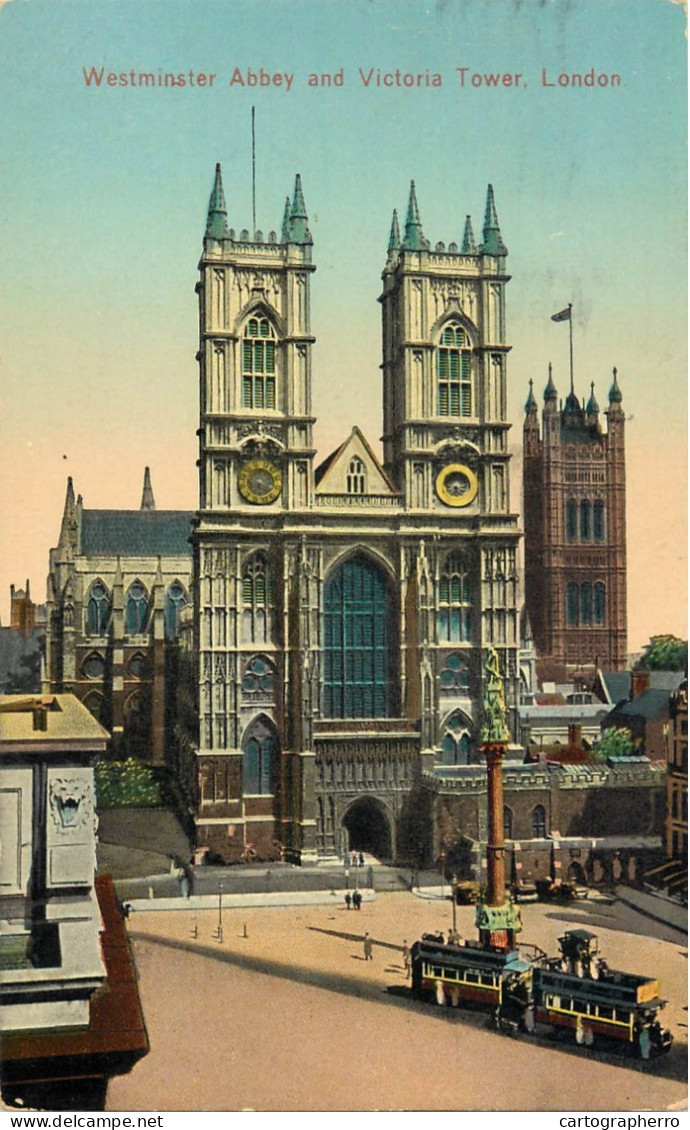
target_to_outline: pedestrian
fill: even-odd
[[[411,969],[411,954],[406,938],[403,943],[403,948],[402,953],[405,973],[405,977],[409,977]]]
[[[365,960],[373,960],[373,942],[368,932],[364,934],[363,944],[364,956]]]
[[[348,912],[351,908],[352,896],[348,889],[345,895],[346,910],[347,908]]]
[[[364,866],[364,857],[362,852],[360,850],[358,857],[359,866],[362,867]]]
[[[354,909],[358,911],[361,910],[362,898],[361,892],[357,888],[353,894],[352,898]]]
[[[345,869],[349,869],[350,863],[350,856],[348,852],[345,852],[343,859],[343,861]]]

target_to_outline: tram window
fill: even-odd
[[[467,971],[466,977],[467,983],[477,983],[479,979],[478,974],[472,971]]]
[[[442,969],[443,968],[434,966],[432,970],[433,975],[439,978],[443,977],[442,976]]]
[[[614,1011],[612,1007],[601,1003],[598,1007],[598,1015],[603,1018],[609,1019],[613,1019]]]
[[[587,1002],[578,999],[574,999],[572,1003],[572,1008],[575,1012],[583,1014],[587,1014]]]
[[[557,1008],[561,1008],[561,1000],[560,996],[554,995],[550,995],[552,996],[547,996],[546,1001],[548,1007]]]
[[[631,1023],[630,1022],[631,1016],[630,1012],[621,1010],[616,1010],[613,1017],[622,1023],[627,1024]]]

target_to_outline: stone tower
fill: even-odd
[[[540,679],[563,681],[590,676],[595,665],[603,669],[618,670],[625,668],[627,644],[625,474],[624,412],[615,368],[608,397],[607,430],[602,429],[599,408],[592,383],[588,400],[580,402],[572,388],[560,407],[550,365],[539,432],[538,406],[530,383],[524,426],[525,596],[537,653],[537,672]]]

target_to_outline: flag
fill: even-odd
[[[571,320],[571,312],[572,308],[569,304],[569,306],[555,314],[550,317],[554,322],[569,321]]]

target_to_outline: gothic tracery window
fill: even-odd
[[[438,415],[443,416],[464,416],[468,417],[473,415],[473,396],[471,362],[471,350],[466,332],[458,323],[453,322],[446,325],[442,332],[439,344],[436,351],[436,367],[438,406]]]
[[[145,633],[148,616],[148,594],[146,589],[140,581],[135,581],[130,587],[128,591],[125,606],[125,630],[128,635],[139,635]]]
[[[275,335],[268,318],[253,316],[247,322],[242,343],[242,407],[268,409],[276,408],[276,394]]]
[[[471,594],[470,579],[463,559],[458,556],[451,556],[447,560],[443,571],[439,579],[438,597],[439,601],[438,618],[438,626],[439,642],[468,642],[471,637]]]
[[[537,805],[533,810],[532,819],[533,838],[544,838],[546,835],[546,811],[543,805]]]
[[[324,599],[324,712],[326,717],[345,718],[370,718],[387,716],[391,707],[389,674],[390,666],[390,598],[384,578],[376,565],[359,555],[347,561],[335,571],[326,584]]]
[[[242,592],[244,636],[247,641],[265,643],[269,641],[271,629],[271,610],[273,602],[273,588],[272,577],[267,560],[263,553],[255,553],[245,564],[242,575]]]
[[[181,610],[188,602],[187,595],[180,581],[175,581],[169,587],[165,595],[164,607],[165,634],[167,639],[174,640],[179,634],[179,623]]]
[[[441,693],[448,695],[453,694],[460,695],[469,693],[469,669],[465,657],[455,651],[447,656],[440,674],[440,683]]]
[[[348,494],[364,494],[366,487],[366,471],[364,463],[358,456],[354,456],[349,463],[346,484]]]
[[[243,793],[251,795],[266,795],[274,792],[277,767],[278,742],[276,732],[263,718],[259,718],[249,727],[243,742]]]
[[[271,699],[273,694],[275,679],[275,669],[272,663],[264,656],[255,656],[250,659],[244,671],[242,684],[245,695],[252,699]]]
[[[86,608],[86,631],[88,635],[101,637],[105,635],[110,617],[111,603],[108,591],[102,581],[96,581],[91,586]]]
[[[446,765],[465,765],[470,763],[471,741],[466,719],[460,712],[456,711],[451,715],[446,724],[441,747],[441,764]]]

